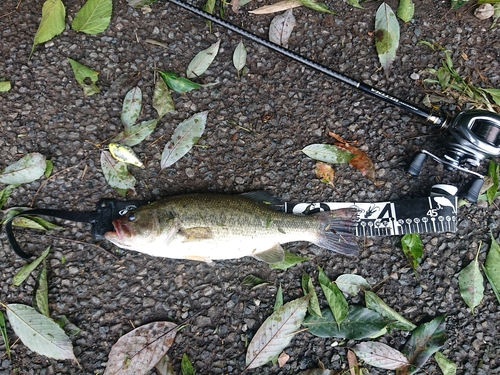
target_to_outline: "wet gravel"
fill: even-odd
[[[196,52],[221,39],[220,55],[199,82],[219,82],[217,86],[184,94],[173,94],[176,110],[166,116],[148,139],[133,148],[145,162],[145,169],[130,167],[138,182],[136,198],[154,199],[171,194],[214,191],[231,193],[264,189],[291,201],[379,201],[426,196],[434,183],[466,184],[467,176],[449,172],[429,161],[418,179],[407,178],[403,169],[421,147],[440,154],[442,139],[419,119],[340,84],[247,40],[249,73],[239,79],[232,65],[232,52],[241,38],[215,25],[211,34],[204,21],[162,1],[152,5],[149,13],[128,8],[124,2],[115,2],[110,28],[96,37],[73,32],[69,25],[83,2],[67,2],[67,28],[60,36],[36,48],[32,58],[28,59],[43,0],[28,2],[6,1],[1,4],[0,76],[12,82],[12,91],[0,94],[0,169],[27,153],[40,152],[54,163],[54,177],[17,187],[5,207],[22,206],[92,210],[100,197],[119,197],[106,183],[101,171],[99,146],[120,131],[121,97],[105,93],[112,83],[124,73],[140,73],[138,84],[146,97],[141,120],[155,116],[151,101],[155,69],[182,73]],[[0,345],[0,374],[102,374],[111,346],[132,327],[161,319],[190,323],[177,336],[169,353],[179,374],[181,354],[187,353],[198,374],[240,374],[244,368],[246,345],[273,308],[277,287],[282,284],[286,301],[301,296],[300,278],[304,271],[315,277],[320,265],[332,279],[343,273],[357,273],[373,284],[383,282],[377,293],[391,306],[415,323],[446,313],[447,340],[443,351],[458,367],[457,374],[500,374],[499,304],[488,284],[483,301],[473,316],[459,295],[458,272],[474,258],[479,242],[489,243],[489,232],[499,237],[499,208],[482,204],[460,208],[457,233],[422,235],[425,254],[416,276],[409,267],[396,237],[360,239],[361,254],[352,260],[304,243],[290,244],[287,249],[310,259],[286,271],[273,270],[252,258],[207,264],[149,257],[138,253],[119,252],[119,259],[106,252],[110,244],[93,240],[86,225],[68,223],[52,237],[24,231],[20,237],[27,248],[38,251],[49,245],[49,303],[53,316],[64,315],[82,330],[72,340],[81,368],[71,363],[43,358],[17,342],[9,360]],[[424,0],[416,4],[415,20],[401,27],[401,41],[396,60],[388,77],[380,70],[373,44],[373,17],[380,2],[367,2],[364,10],[354,9],[341,2],[327,2],[339,15],[319,14],[306,9],[293,10],[298,22],[288,46],[296,52],[406,100],[420,104],[424,96],[421,87],[426,68],[438,68],[442,55],[417,42],[421,40],[435,41],[450,51],[461,74],[487,87],[500,87],[499,28],[490,30],[490,21],[477,21],[470,5],[459,11],[448,11],[448,1]],[[374,159],[381,184],[376,186],[345,165],[336,168],[335,187],[325,185],[314,177],[314,162],[297,151],[309,144],[329,142],[328,129],[357,142]],[[291,356],[283,368],[267,365],[246,374],[292,374],[315,367],[320,360],[330,369],[346,369],[346,348],[355,343],[315,337],[303,331],[296,336],[285,351]],[[163,147],[178,122],[199,111],[210,110],[208,125],[200,145],[169,169],[160,172],[159,161]],[[1,233],[0,300],[4,302],[32,304],[35,281],[31,276],[20,288],[12,286],[12,276],[26,262],[15,257]],[[75,82],[67,56],[98,71],[102,94],[85,97]],[[264,37],[271,17],[226,11],[228,20]],[[250,273],[271,281],[268,286],[249,291],[241,286],[240,280]],[[409,335],[395,331],[379,340],[401,349]],[[424,369],[430,374],[440,374],[436,364],[430,360]],[[144,42],[151,38],[167,44],[164,48]],[[483,262],[487,253],[486,245],[478,257]],[[372,375],[391,372],[370,368]],[[446,111],[458,110],[453,104],[445,104]],[[396,10],[397,1],[387,1]],[[362,303],[360,296],[350,302]],[[11,342],[16,339],[9,327]]]

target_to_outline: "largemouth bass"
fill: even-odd
[[[123,249],[133,250],[153,256],[204,261],[208,262],[219,259],[232,259],[251,256],[269,263],[276,263],[284,260],[284,252],[280,244],[297,241],[307,241],[332,251],[347,255],[356,255],[357,247],[352,231],[356,219],[357,209],[342,209],[301,216],[280,212],[271,208],[272,204],[265,204],[269,197],[259,192],[239,195],[193,194],[169,197],[141,207],[113,221],[114,231],[105,233],[105,238]]]

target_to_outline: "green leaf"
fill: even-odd
[[[382,317],[391,322],[387,327],[389,329],[396,329],[410,331],[414,330],[417,326],[406,319],[390,307],[379,297],[374,293],[370,291],[365,291],[365,299],[366,307],[380,314]]]
[[[401,242],[403,252],[408,259],[412,267],[415,272],[417,267],[420,262],[423,255],[423,245],[421,240],[419,234],[407,234],[402,237]]]
[[[320,284],[322,290],[325,296],[331,311],[339,327],[342,322],[347,316],[349,307],[347,301],[338,287],[335,283],[332,283],[324,272],[321,267],[318,267],[319,272],[318,275],[318,280]]]
[[[410,338],[405,345],[402,351],[409,359],[411,365],[395,373],[398,375],[409,375],[418,371],[430,357],[442,347],[446,341],[445,322],[445,316],[443,315],[435,318],[430,322],[419,325],[413,332]]]
[[[131,147],[137,145],[149,136],[155,129],[159,119],[150,120],[144,121],[136,125],[130,127],[121,132],[110,141],[114,143],[119,143],[123,145]]]
[[[135,153],[131,148],[125,145],[121,145],[116,143],[110,143],[108,146],[110,152],[113,157],[117,160],[125,163],[134,165],[144,169],[144,164],[140,160]]]
[[[81,329],[69,321],[67,317],[64,315],[62,315],[56,319],[55,320],[56,323],[63,329],[68,333],[73,336],[76,336],[81,330]]]
[[[434,355],[434,358],[436,361],[443,374],[444,375],[456,375],[456,373],[457,369],[455,364],[447,358],[440,352],[436,352]]]
[[[187,78],[195,78],[203,74],[214,60],[219,50],[220,40],[219,40],[206,49],[201,51],[192,59],[187,68],[186,73]]]
[[[490,160],[489,165],[488,172],[488,176],[491,180],[492,185],[486,190],[486,195],[489,205],[491,205],[496,197],[498,192],[499,186],[499,166],[494,160]]]
[[[72,28],[78,32],[82,32],[88,34],[97,34],[105,31],[109,24],[111,19],[112,9],[112,0],[87,0],[87,1],[76,15],[72,24]]]
[[[280,354],[283,350],[290,342],[304,320],[307,311],[308,301],[308,297],[306,296],[287,303],[269,316],[258,330],[252,339],[248,347],[246,357],[246,369],[255,368],[264,365]]]
[[[13,279],[13,284],[14,286],[18,286],[22,284],[35,268],[46,258],[50,251],[50,245],[41,255],[32,262],[23,266],[14,276]]]
[[[244,45],[242,41],[240,41],[234,51],[233,56],[233,64],[234,66],[237,70],[239,75],[246,65],[247,55],[246,47]]]
[[[155,84],[154,92],[153,97],[153,106],[158,114],[158,120],[162,118],[165,114],[174,110],[175,108],[174,103],[170,94],[168,87],[163,79],[158,79]]]
[[[361,276],[354,274],[343,274],[336,278],[335,283],[342,292],[353,296],[358,294],[360,291],[364,290],[371,289],[370,284]]]
[[[276,298],[274,306],[273,311],[277,311],[279,308],[283,306],[283,296],[282,287],[280,283],[276,296]]]
[[[285,270],[294,266],[297,264],[307,260],[309,258],[305,257],[298,256],[286,250],[284,250],[285,258],[282,262],[269,264],[270,267],[276,269]]]
[[[62,227],[36,216],[31,216],[27,215],[27,216],[16,217],[13,221],[13,225],[15,226],[33,229],[46,230],[61,229]]]
[[[9,81],[0,80],[0,92],[8,92],[11,88],[11,82]]]
[[[1,333],[5,348],[5,351],[9,359],[11,358],[10,350],[10,346],[6,328],[5,320],[2,311],[0,311],[0,333]]]
[[[46,160],[46,168],[44,174],[45,177],[48,178],[49,178],[53,170],[53,164],[51,160]]]
[[[387,74],[393,61],[395,60],[396,55],[396,51],[399,45],[400,35],[400,30],[398,21],[392,9],[386,3],[382,3],[377,11],[375,21],[375,44],[380,63],[386,73]]]
[[[17,184],[15,185],[9,185],[0,191],[0,209],[3,207],[11,194],[18,185]]]
[[[488,93],[492,98],[494,102],[498,105],[500,105],[500,89],[482,89],[482,91],[484,91]]]
[[[348,314],[339,326],[330,309],[322,309],[323,318],[320,318],[310,315],[306,318],[303,325],[307,328],[311,334],[320,337],[332,337],[359,340],[365,338],[369,338],[383,330],[389,322],[387,321],[377,313],[369,309],[358,306],[349,306]]]
[[[192,147],[196,144],[203,134],[207,120],[208,111],[201,112],[194,115],[179,124],[176,128],[169,142],[165,146],[161,158],[161,169],[165,169],[176,162],[192,149]]]
[[[483,268],[490,284],[496,296],[499,303],[500,303],[500,246],[491,234],[491,245]]]
[[[0,173],[0,183],[12,185],[15,185],[32,182],[43,176],[46,168],[46,160],[44,156],[39,153],[30,153],[20,159],[6,168],[5,170]]]
[[[46,42],[62,32],[65,28],[65,7],[61,0],[46,0],[43,5],[42,10],[42,17],[37,31],[35,35],[31,52],[30,57],[33,52],[36,45]]]
[[[201,88],[203,86],[194,82],[193,82],[188,79],[183,77],[179,77],[176,73],[165,72],[159,71],[160,75],[165,82],[170,88],[176,92],[181,93],[189,92],[189,91]]]
[[[468,2],[470,0],[451,0],[451,9],[457,9],[463,5],[464,4]]]
[[[45,316],[39,313],[32,307],[20,304],[9,304],[7,307],[7,315],[10,323],[16,334],[29,349],[39,354],[55,359],[62,360],[69,359],[77,362],[73,352],[72,344],[70,340],[63,330],[54,322]]]
[[[329,9],[328,6],[322,3],[312,0],[298,0],[296,1],[307,7],[316,11],[322,12],[323,13],[336,14],[333,10]]]
[[[242,282],[241,280],[241,285],[246,288],[251,289],[252,289],[268,284],[269,282],[257,276],[250,274],[243,278]]]
[[[195,375],[195,371],[186,353],[184,353],[182,357],[181,364],[181,371],[182,375]]]
[[[99,73],[85,66],[74,60],[67,58],[71,66],[75,76],[76,80],[83,89],[85,95],[90,96],[100,92],[100,90],[97,86],[96,83],[98,79],[98,75]]]
[[[387,345],[379,342],[362,342],[353,347],[352,349],[360,359],[369,365],[380,368],[392,370],[395,370],[401,367],[409,365],[408,359],[400,352],[398,350],[394,349]]]
[[[35,295],[36,307],[39,312],[44,315],[50,318],[49,306],[48,301],[48,291],[47,272],[45,260],[44,259],[43,265],[38,274],[37,281],[37,286]]]
[[[307,273],[303,273],[302,278],[302,288],[304,295],[309,295],[309,299],[308,310],[310,314],[320,317],[322,316],[318,298],[311,278]]]
[[[346,150],[337,146],[328,144],[312,144],[305,147],[302,151],[309,157],[315,160],[318,160],[327,163],[335,164],[344,163],[349,163],[354,156],[353,154]]]
[[[127,0],[128,5],[134,8],[141,8],[145,6],[145,5],[149,5],[156,2],[158,0]]]
[[[474,314],[474,308],[480,304],[484,296],[484,280],[479,267],[478,257],[481,245],[479,247],[475,259],[470,264],[460,271],[458,277],[460,293],[462,297],[471,310],[472,314]]]
[[[141,111],[142,105],[142,92],[139,87],[135,87],[126,94],[123,102],[121,116],[121,120],[124,126],[125,130],[131,127],[136,123]]]
[[[399,3],[397,11],[397,17],[399,18],[406,23],[410,22],[414,15],[415,6],[413,2],[413,0],[400,0]]]
[[[360,4],[359,0],[347,0],[347,4],[348,4],[356,8],[363,9],[363,8]]]
[[[108,151],[103,151],[101,154],[101,166],[104,176],[106,180],[110,186],[116,189],[121,189],[123,194],[123,190],[134,189],[136,179],[128,172],[126,163],[116,161]]]

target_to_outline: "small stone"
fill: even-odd
[[[484,20],[490,18],[494,15],[494,8],[492,4],[486,3],[488,4],[483,4],[476,8],[474,12],[474,16],[480,20]]]

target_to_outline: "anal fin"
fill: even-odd
[[[275,245],[267,250],[253,253],[252,256],[257,259],[265,262],[270,264],[274,263],[278,263],[284,261],[285,257],[284,251],[280,244],[278,243]]]

